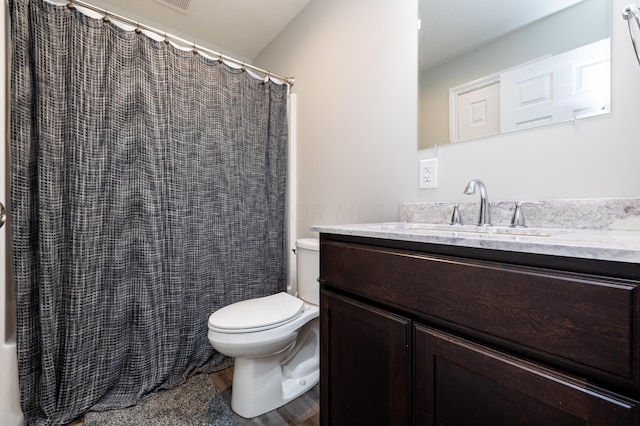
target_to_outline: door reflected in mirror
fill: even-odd
[[[421,25],[419,45],[419,115],[419,149],[480,138],[602,114],[610,111],[610,54],[611,0],[496,0],[479,4],[473,0],[455,0],[444,2],[433,0],[419,0]]]

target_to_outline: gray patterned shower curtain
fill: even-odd
[[[224,360],[207,341],[207,318],[217,308],[243,299],[268,295],[286,289],[285,208],[287,157],[286,86],[253,78],[246,72],[92,18],[74,10],[36,0],[11,0],[11,187],[13,262],[16,286],[18,355],[21,401],[27,424],[64,424],[88,411],[130,406],[158,389],[174,387],[196,372],[213,371]]]

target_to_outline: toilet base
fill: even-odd
[[[295,345],[291,348],[275,355],[261,358],[235,358],[231,405],[232,410],[242,417],[249,418],[255,417],[277,408],[289,402],[308,391],[319,382],[319,320],[315,318],[303,327],[300,331]]]

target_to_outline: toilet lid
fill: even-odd
[[[283,292],[269,296],[246,300],[223,307],[209,316],[208,326],[210,330],[225,333],[244,333],[267,330],[287,323],[301,315],[305,305],[302,300]]]

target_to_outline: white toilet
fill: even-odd
[[[265,297],[241,301],[217,310],[208,319],[208,338],[212,346],[221,353],[235,358],[231,407],[239,415],[246,418],[254,417],[275,409],[303,394],[319,382],[319,286],[317,280],[319,273],[319,240],[314,238],[298,239],[296,243],[297,287],[298,298],[284,292]]]

